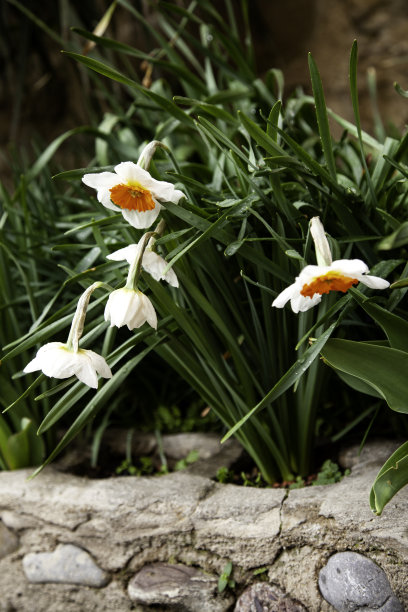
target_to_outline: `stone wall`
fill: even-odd
[[[360,553],[384,570],[396,598],[408,609],[408,489],[401,491],[378,518],[373,515],[368,504],[369,489],[379,467],[390,451],[390,447],[371,445],[352,469],[352,473],[337,484],[292,490],[251,488],[220,484],[209,478],[214,469],[233,460],[235,451],[230,447],[184,471],[160,477],[121,477],[93,480],[63,473],[52,467],[45,469],[34,481],[27,481],[30,470],[0,473],[0,610],[10,612],[15,610],[64,612],[148,610],[151,602],[163,609],[224,612],[232,609],[236,598],[246,586],[258,580],[253,572],[264,567],[263,578],[312,612],[336,610],[322,598],[318,583],[319,573],[334,553],[345,551]],[[217,594],[217,580],[228,562],[232,562],[236,589]],[[399,604],[386,610],[402,610]]]

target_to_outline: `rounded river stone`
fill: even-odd
[[[319,587],[324,598],[339,612],[354,612],[368,608],[378,610],[382,612],[403,612],[403,608],[394,594],[384,571],[373,561],[361,554],[352,552],[341,552],[333,555],[319,573]]]
[[[23,559],[23,568],[27,578],[30,582],[37,583],[44,583],[49,582],[77,584],[94,587],[101,587],[106,585],[109,580],[108,574],[98,567],[93,559],[88,552],[72,544],[61,544],[53,552],[31,553],[25,555]]]

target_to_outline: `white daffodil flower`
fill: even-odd
[[[152,177],[149,172],[133,162],[127,161],[119,164],[114,168],[114,172],[104,172],[93,174],[85,174],[82,179],[86,185],[97,190],[97,199],[107,208],[122,213],[123,217],[134,227],[138,229],[147,228],[153,224],[159,214],[161,207],[160,201],[176,203],[185,195],[181,191],[176,189],[172,183],[157,180]]]
[[[176,275],[173,269],[169,269],[164,275],[164,271],[167,266],[167,262],[160,256],[152,250],[152,248],[154,241],[150,240],[144,251],[142,259],[142,268],[152,276],[156,281],[163,280],[167,281],[172,287],[178,287],[179,283]],[[126,260],[131,265],[139,257],[143,239],[142,239],[136,244],[132,244],[124,248],[118,250],[107,256],[107,259],[117,261]]]
[[[146,322],[155,329],[157,329],[157,318],[155,310],[149,298],[140,291],[136,289],[132,289],[125,287],[114,291],[110,294],[105,309],[104,316],[106,321],[110,321],[111,326],[121,327],[127,325],[129,330],[140,327]]]
[[[290,299],[292,311],[296,313],[306,311],[319,303],[322,295],[334,291],[346,292],[351,286],[360,282],[373,289],[384,289],[389,286],[389,282],[379,277],[367,275],[369,270],[366,264],[358,259],[349,260],[345,259],[335,261],[326,266],[312,265],[306,266],[296,278],[294,283],[282,291],[271,305],[281,309]]]
[[[68,348],[66,344],[59,342],[51,342],[41,347],[38,351],[35,358],[24,367],[24,372],[28,373],[40,370],[47,376],[62,379],[68,378],[74,374],[81,382],[93,388],[98,388],[98,381],[97,374],[105,378],[112,378],[112,373],[104,358],[91,350],[80,349],[76,350]]]

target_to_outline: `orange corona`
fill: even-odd
[[[149,191],[144,189],[140,186],[119,184],[110,189],[111,201],[122,209],[131,210],[136,210],[139,212],[146,212],[155,208],[155,204]]]
[[[302,296],[311,298],[316,294],[326,294],[332,291],[340,291],[344,293],[353,285],[358,283],[359,280],[344,276],[339,273],[327,273],[329,274],[314,278],[311,282],[304,285],[303,286],[300,292]]]

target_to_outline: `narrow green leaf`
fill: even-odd
[[[328,171],[333,180],[337,182],[337,174],[333,152],[327,112],[324,94],[320,75],[316,64],[311,54],[309,52],[308,56],[312,87],[315,100],[316,113],[320,137]]]
[[[403,221],[400,225],[398,229],[388,236],[384,238],[379,242],[377,246],[379,250],[390,250],[395,248],[399,248],[408,244],[408,221]]]
[[[329,116],[334,120],[342,127],[350,133],[354,137],[358,138],[358,131],[355,125],[345,119],[334,112],[328,108],[327,111]],[[363,130],[361,130],[361,135],[363,143],[375,151],[381,151],[383,147],[382,143],[379,142],[369,134]],[[311,102],[314,101],[312,97]]]
[[[227,111],[223,108],[212,104],[195,99],[179,96],[175,96],[173,99],[176,104],[179,104],[193,107],[192,110],[194,113],[198,108],[206,112],[219,119],[235,125],[238,123],[237,119]]]
[[[259,127],[255,122],[250,119],[241,111],[239,111],[238,116],[241,122],[252,138],[256,141],[258,145],[262,146],[269,154],[273,156],[278,155],[284,155],[283,149],[277,144],[276,139],[276,128],[275,131],[275,137],[270,136],[270,135]]]
[[[258,404],[253,408],[237,423],[228,431],[221,441],[223,443],[240,429],[244,423],[263,408],[274,401],[294,384],[303,375],[318,356],[322,348],[326,343],[337,324],[335,321],[303,354],[301,358],[297,360]]]
[[[389,158],[394,159],[398,151],[400,142],[395,139],[387,137],[384,143],[383,150],[377,160],[372,176],[372,183],[375,190],[379,197],[385,183],[391,176],[394,171],[392,165],[389,164],[388,160]]]
[[[365,171],[365,175],[367,182],[373,206],[377,206],[377,200],[369,171],[367,165],[363,144],[361,125],[360,118],[358,97],[357,80],[357,58],[358,50],[356,39],[353,43],[350,56],[349,74],[351,97],[357,130],[360,149],[361,161]]]
[[[4,413],[20,404],[20,402],[27,398],[31,393],[32,389],[33,390],[42,383],[45,379],[46,378],[44,374],[40,374],[33,382],[32,384],[28,386],[24,392],[11,404],[4,409],[3,412]]]
[[[83,64],[98,73],[138,91],[152,100],[172,116],[183,124],[192,125],[192,119],[171,101],[149,89],[145,88],[135,81],[129,78],[115,69],[97,60],[72,52],[63,52],[68,56]]]
[[[158,58],[151,54],[148,54],[128,45],[109,38],[95,35],[81,28],[73,27],[72,31],[103,47],[142,59],[151,64],[158,65],[179,78],[191,84],[196,90],[202,94],[206,94],[206,89],[201,80],[180,63],[173,63]]]
[[[278,134],[275,127],[279,126],[279,120],[281,109],[282,104],[279,99],[274,105],[271,110],[268,119],[266,132],[268,137],[278,144]]]

